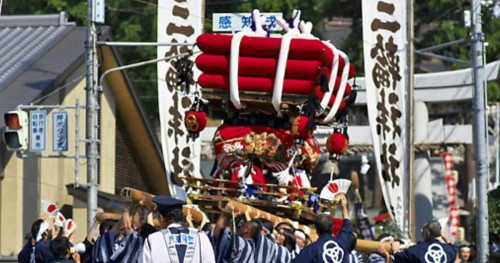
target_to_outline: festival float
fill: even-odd
[[[321,147],[313,134],[318,126],[330,127],[332,133],[325,146],[332,160],[337,162],[348,146],[347,127],[347,111],[356,99],[356,92],[348,82],[355,77],[355,70],[346,54],[328,42],[322,41],[311,34],[313,24],[300,20],[301,11],[295,9],[289,22],[277,17],[276,22],[286,33],[281,37],[270,36],[270,25],[265,24],[266,18],[257,10],[253,10],[251,28],[232,35],[214,34],[201,34],[196,42],[202,54],[198,55],[195,62],[202,74],[198,77],[198,84],[201,89],[201,98],[196,100],[191,111],[186,114],[185,123],[189,132],[200,133],[200,127],[206,126],[206,114],[200,110],[202,101],[206,102],[209,116],[224,120],[213,136],[213,146],[217,160],[210,179],[187,176],[180,177],[187,182],[186,188],[190,201],[209,213],[228,200],[235,200],[249,206],[309,225],[318,213],[327,212],[335,208],[339,195],[347,192],[351,181],[344,179],[333,180],[333,170],[329,183],[320,191],[310,185],[310,178],[318,163]]]
[[[346,194],[352,182],[347,179],[334,179],[333,167],[328,182],[322,189],[311,186],[310,179],[319,161],[320,153],[328,152],[330,160],[336,164],[349,146],[347,112],[356,99],[355,79],[355,70],[346,54],[327,41],[323,41],[311,34],[313,24],[300,20],[301,10],[294,10],[291,18],[288,22],[277,16],[276,22],[287,33],[278,37],[270,35],[270,26],[265,24],[266,18],[257,10],[253,10],[251,28],[232,35],[216,34],[201,34],[195,43],[202,53],[195,58],[195,64],[202,73],[198,78],[196,96],[190,110],[186,112],[184,123],[191,139],[196,140],[207,125],[209,117],[223,121],[213,136],[212,143],[216,158],[210,177],[195,177],[186,170],[186,174],[177,177],[183,181],[189,205],[184,208],[185,212],[190,211],[195,222],[200,223],[221,213],[227,212],[226,207],[230,204],[237,209],[249,213],[251,217],[264,217],[275,223],[287,222],[302,230],[314,239],[316,235],[314,229],[310,228],[316,216],[321,213],[333,213],[341,196]],[[151,200],[154,195],[130,188],[123,188],[121,195],[134,201],[153,206]],[[323,149],[313,135],[318,126],[326,127],[331,133]],[[182,59],[177,62],[180,82],[183,77],[192,76],[192,64]],[[357,247],[358,251],[372,251],[377,248],[371,241],[360,241]]]

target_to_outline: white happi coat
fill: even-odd
[[[141,262],[146,263],[172,263],[176,262],[169,253],[168,244],[171,239],[166,229],[161,230],[150,235],[144,242],[143,252]],[[206,263],[215,263],[214,251],[211,243],[206,234],[202,232],[198,232],[198,236],[195,241],[194,254],[191,262],[186,262],[182,259],[179,259],[179,262],[184,263]],[[167,229],[182,228],[181,224],[172,224],[167,227]],[[196,231],[198,230],[192,229],[190,229]]]

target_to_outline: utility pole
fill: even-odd
[[[407,166],[406,170],[407,176],[408,211],[409,211],[407,226],[408,236],[414,242],[416,242],[416,217],[415,194],[415,189],[414,152],[414,136],[415,132],[414,127],[414,8],[414,0],[407,0],[407,41],[408,45],[407,49],[408,71],[406,88],[407,98],[406,105],[407,117],[406,121],[407,135]]]
[[[498,187],[500,178],[500,104],[496,104],[495,111],[495,136],[496,134],[495,143],[495,181],[494,188]]]
[[[481,5],[481,0],[471,0],[472,13],[472,42],[471,53],[473,66],[474,86],[474,100],[473,104],[474,110],[474,139],[476,162],[476,178],[477,200],[476,227],[476,242],[478,250],[478,255],[477,262],[488,262],[489,256],[489,252],[488,239],[489,241],[488,222],[487,189],[488,172],[486,131],[485,96],[484,73],[483,46],[484,36],[482,32]]]
[[[87,23],[87,40],[85,45],[86,49],[86,145],[87,167],[87,184],[85,185],[87,188],[87,229],[91,228],[98,207],[97,202],[98,183],[97,181],[99,156],[98,145],[98,130],[99,128],[97,115],[99,106],[97,102],[97,81],[98,75],[96,47],[96,26],[94,19],[95,6],[92,4],[96,1],[91,0],[87,0],[88,10]]]

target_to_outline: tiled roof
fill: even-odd
[[[67,23],[65,12],[58,15],[17,16],[6,16],[0,17],[0,91],[6,87],[17,77],[54,46],[75,27],[75,23]]]
[[[0,115],[14,109],[18,104],[28,104],[45,92],[50,87],[63,84],[57,83],[61,75],[73,66],[78,60],[83,58],[86,32],[84,27],[77,27],[74,23],[68,22],[66,13],[62,12],[61,14],[54,15],[6,16],[0,16]],[[0,116],[0,129],[4,126],[4,119]]]

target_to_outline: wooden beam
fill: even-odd
[[[120,190],[120,195],[124,197],[131,198],[133,203],[138,203],[142,201],[144,205],[154,209],[156,208],[156,204],[151,201],[156,196],[139,190],[127,187]],[[205,221],[206,217],[203,212],[184,205],[183,209],[184,213],[191,212],[193,222],[199,223]]]

